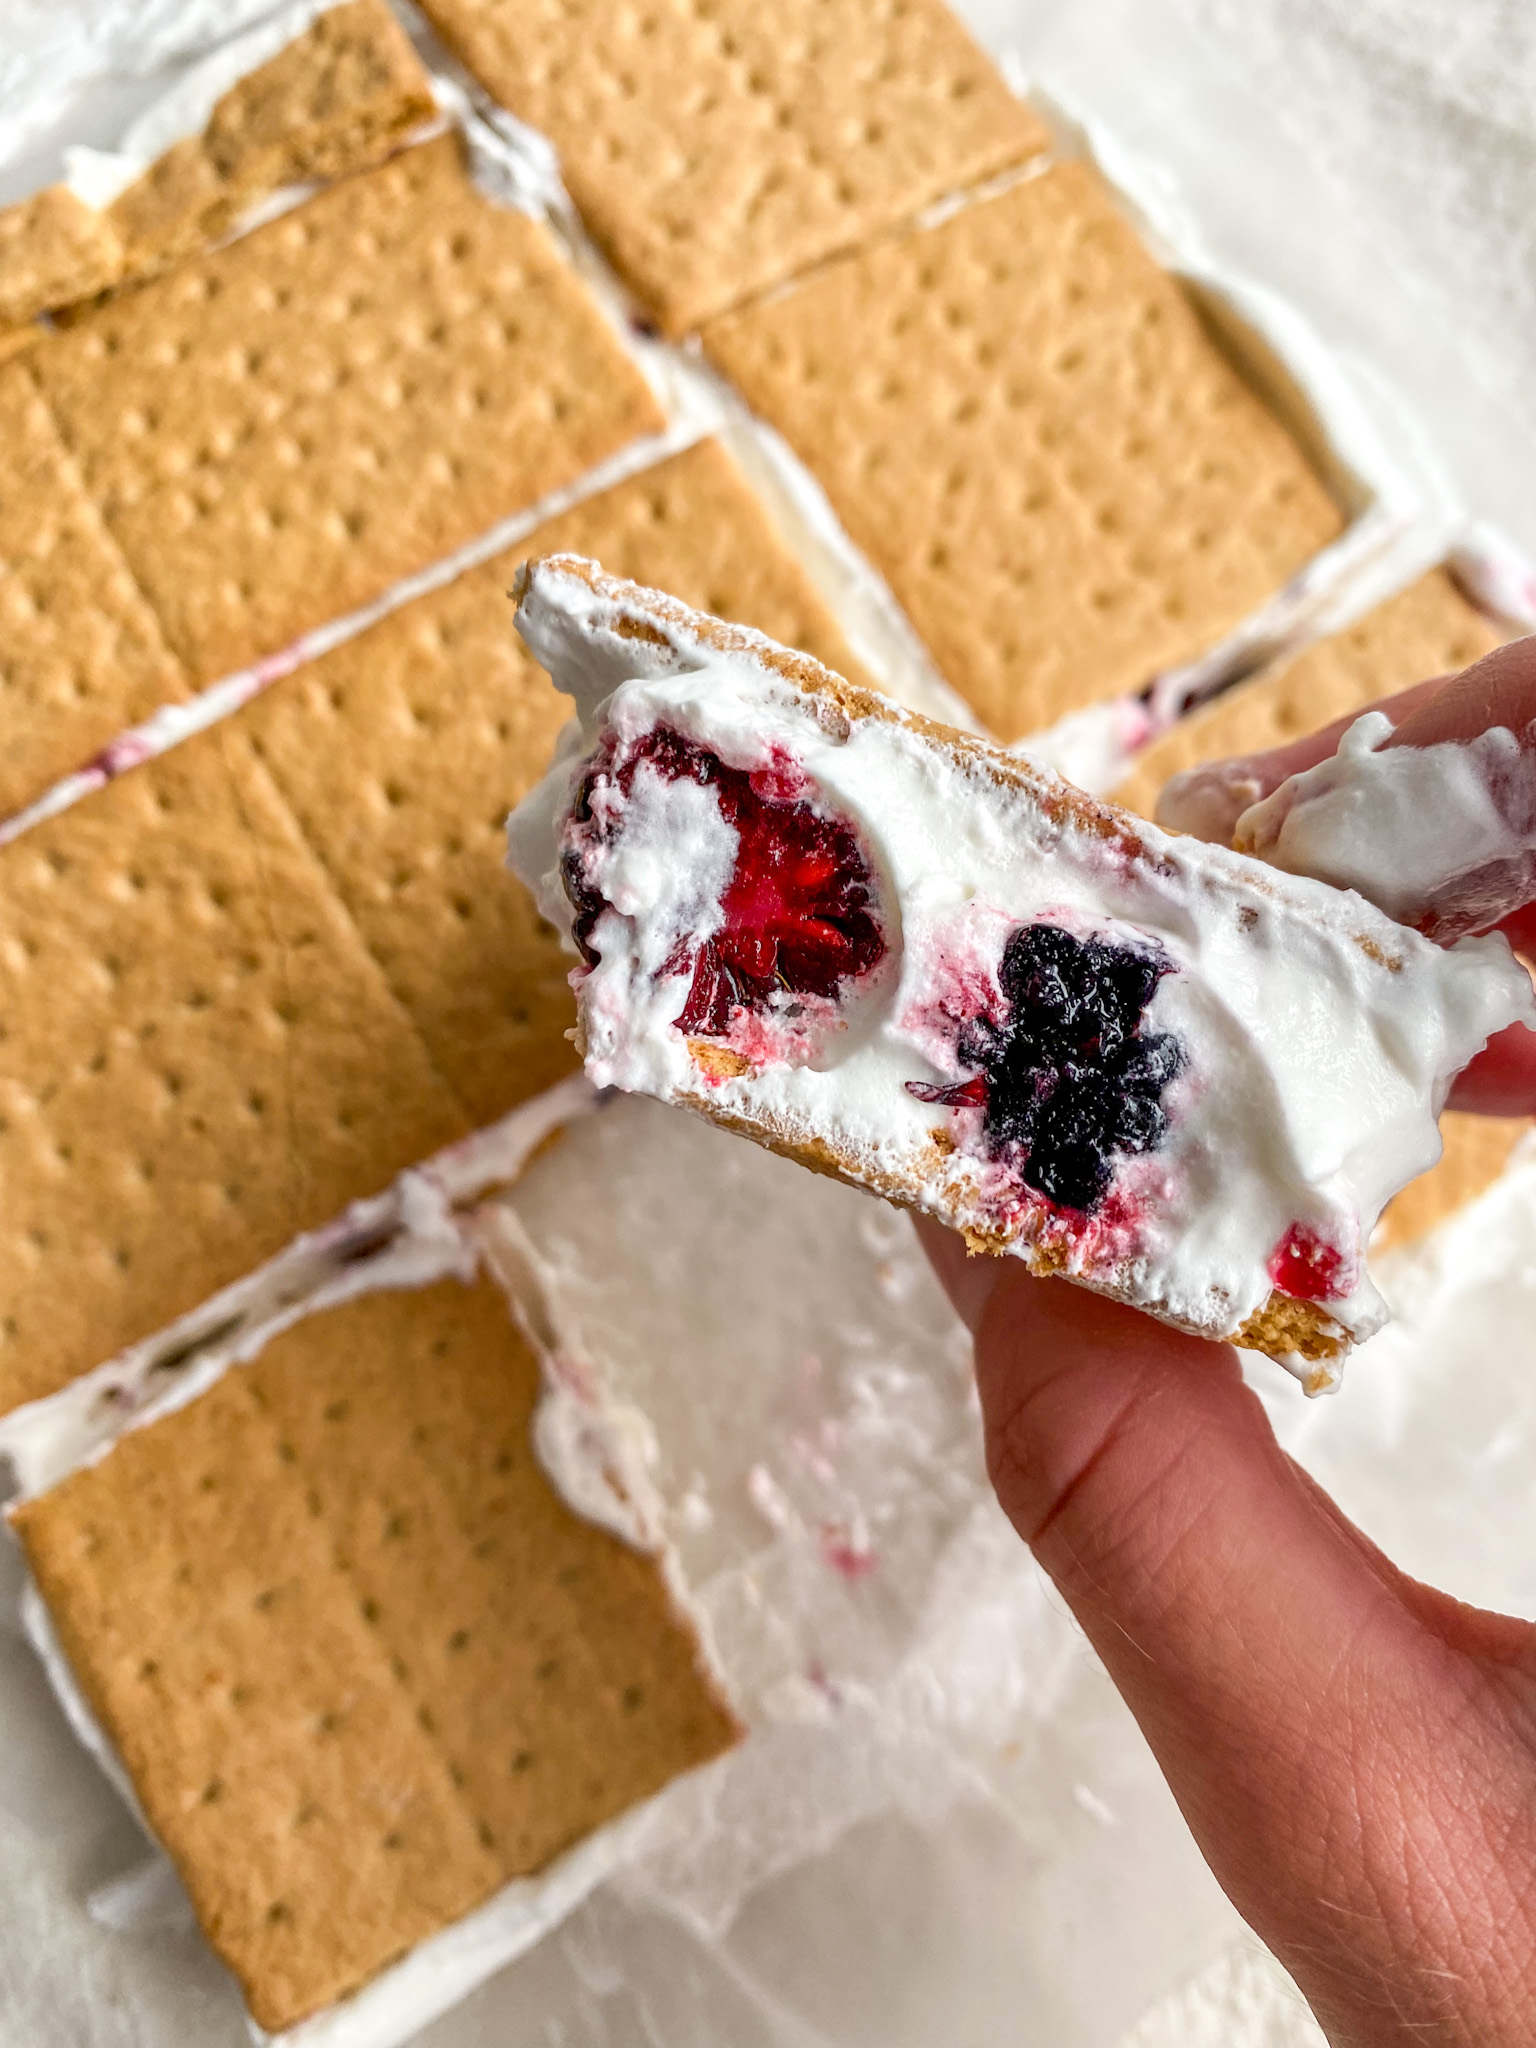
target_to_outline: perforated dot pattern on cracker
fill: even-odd
[[[1159,791],[1172,776],[1211,760],[1283,746],[1420,680],[1462,669],[1498,644],[1500,636],[1490,622],[1463,597],[1447,570],[1437,567],[1351,625],[1298,656],[1229,691],[1185,719],[1145,750],[1115,795],[1116,801],[1147,816],[1153,815]]]
[[[0,1412],[41,1396],[181,1314],[469,1126],[239,727],[226,721],[0,850]]]
[[[574,1065],[569,960],[522,885],[505,871],[505,816],[543,771],[570,710],[515,633],[508,591],[519,559],[568,548],[810,652],[847,673],[855,666],[841,635],[724,450],[705,442],[604,492],[530,534],[523,542],[274,686],[239,718],[288,800],[431,1053],[477,1123],[488,1122]]]
[[[780,0],[770,9],[751,0],[426,0],[424,12],[496,99],[554,140],[563,177],[589,228],[665,331],[673,334],[909,216],[934,199],[1044,150],[1049,136],[1034,114],[1016,99],[941,0]]]
[[[140,1432],[15,1515],[30,1561],[81,1685],[131,1775],[146,1817],[178,1867],[206,1933],[240,1980],[255,2020],[274,2031],[348,1992],[413,1945],[736,1739],[736,1723],[700,1669],[694,1636],[672,1610],[655,1564],[564,1508],[538,1466],[529,1441],[539,1370],[493,1286],[446,1283],[415,1293],[373,1294],[297,1325],[186,1408]]]
[[[449,134],[337,186],[240,240],[98,308],[27,353],[28,364],[109,528],[196,681],[205,682],[283,646],[302,632],[369,599],[663,422],[638,370],[540,224],[479,194],[466,175],[457,138]]]
[[[963,209],[936,227],[898,236],[831,264],[795,287],[705,326],[704,347],[761,417],[781,432],[819,480],[853,538],[887,578],[945,675],[998,737],[1011,741],[1080,706],[1130,689],[1215,643],[1341,530],[1343,518],[1290,435],[1214,345],[1178,283],[1153,261],[1090,168],[1070,162]]]
[[[0,367],[0,817],[17,809],[101,748],[124,728],[189,695],[189,680],[93,503],[23,363]]]

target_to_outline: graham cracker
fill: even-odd
[[[130,1774],[146,1818],[178,1868],[206,1934],[240,1981],[254,2019],[270,2031],[292,2024],[359,1985],[415,1944],[737,1739],[739,1727],[701,1668],[695,1637],[672,1607],[657,1565],[565,1508],[537,1464],[529,1440],[539,1369],[492,1284],[443,1283],[416,1293],[374,1293],[295,1326],[185,1409],[125,1438],[103,1459],[12,1514],[80,1686]]]
[[[152,276],[187,256],[202,250],[229,231],[239,206],[236,193],[227,190],[199,135],[181,138],[162,153],[106,210],[105,220],[124,251],[124,273],[133,282]]]
[[[796,0],[660,0],[425,0],[424,10],[447,42],[496,98],[555,142],[565,183],[592,233],[664,332],[673,335],[910,216],[933,200],[1047,149],[1049,133],[1014,95],[941,0]]]
[[[1501,1176],[1517,1143],[1532,1129],[1532,1120],[1447,1112],[1439,1120],[1444,1149],[1438,1165],[1407,1186],[1387,1205],[1372,1241],[1372,1252],[1384,1251],[1419,1239],[1493,1185]]]
[[[273,58],[238,82],[216,105],[204,134],[208,153],[226,181],[250,191],[271,191],[294,181],[337,178],[372,164],[437,111],[429,77],[405,32],[383,0],[345,0],[327,10]]]
[[[1180,284],[1153,261],[1090,166],[1072,161],[964,208],[938,225],[885,240],[836,262],[779,295],[704,326],[705,350],[815,474],[853,538],[889,581],[947,678],[997,736],[1010,742],[1085,704],[1133,689],[1221,638],[1342,529],[1342,516],[1296,443],[1211,339]]]
[[[1212,760],[1261,752],[1290,743],[1419,680],[1461,669],[1499,644],[1499,631],[1463,596],[1447,569],[1438,566],[1348,627],[1193,712],[1143,752],[1114,799],[1150,818],[1163,785],[1174,775]]]
[[[0,849],[0,1412],[40,1396],[170,1321],[468,1127],[242,732],[226,721]]]
[[[857,671],[840,633],[724,449],[701,443],[549,521],[508,552],[394,613],[355,639],[274,685],[239,717],[435,1060],[477,1125],[491,1121],[578,1064],[565,1033],[575,1022],[568,958],[521,883],[505,871],[506,814],[542,774],[570,709],[515,633],[508,587],[523,556],[569,548],[822,656],[845,673]]]
[[[83,314],[77,324],[33,347],[26,359],[104,517],[195,681],[203,683],[285,645],[302,632],[361,603],[663,423],[644,379],[542,225],[481,195],[466,173],[458,137],[448,134],[339,184],[242,239]]]
[[[83,484],[23,363],[0,367],[0,817],[19,809],[122,732],[163,704],[186,699],[190,684]]]
[[[126,270],[133,276],[147,276],[207,245],[228,230],[243,210],[287,185],[354,172],[379,161],[436,111],[429,79],[403,30],[382,0],[347,0],[323,13],[272,59],[249,73],[219,99],[203,132],[174,144],[108,208],[107,222],[121,242]]]
[[[115,282],[122,269],[123,254],[119,239],[108,222],[64,185],[53,185],[27,199],[0,210],[0,332],[23,327],[49,308],[94,294]]]

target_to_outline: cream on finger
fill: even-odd
[[[1234,847],[1285,871],[1356,891],[1392,917],[1443,944],[1488,929],[1536,896],[1536,737],[1499,726],[1469,739],[1421,746],[1388,744],[1395,728],[1386,713],[1372,710],[1354,721],[1330,758],[1293,776],[1241,812],[1232,829]]]

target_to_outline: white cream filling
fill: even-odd
[[[598,922],[591,943],[601,958],[586,980],[584,1003],[589,1074],[598,1085],[645,1086],[622,1072],[626,1055],[633,1055],[627,1010],[635,987],[655,989],[675,1020],[688,995],[689,975],[665,972],[683,940],[704,941],[720,926],[720,901],[734,870],[739,835],[723,816],[715,792],[695,783],[665,778],[653,764],[641,762],[623,806],[622,829],[595,850],[583,869],[583,881],[613,907]]]
[[[1334,756],[1291,778],[1240,814],[1233,844],[1274,866],[1358,891],[1394,918],[1446,936],[1489,926],[1536,894],[1536,755],[1508,728],[1494,728],[1470,740],[1421,747],[1385,745],[1395,727],[1386,712],[1365,713],[1344,733]]]
[[[934,1061],[933,992],[968,954],[992,971],[1011,926],[1044,920],[1133,945],[1153,942],[1174,962],[1149,1004],[1145,1028],[1177,1032],[1188,1063],[1166,1095],[1171,1123],[1165,1143],[1115,1174],[1137,1211],[1127,1224],[1087,1231],[1071,1248],[1069,1269],[1208,1334],[1231,1334],[1271,1293],[1270,1260],[1296,1225],[1343,1252],[1348,1288],[1326,1307],[1356,1338],[1370,1333],[1385,1314],[1356,1252],[1391,1193],[1439,1156],[1436,1118],[1451,1077],[1497,1029],[1534,1011],[1528,980],[1500,938],[1441,949],[1311,880],[1284,881],[1237,854],[1143,829],[1146,858],[1130,859],[1072,821],[1053,823],[1035,791],[981,784],[904,724],[864,718],[837,735],[754,661],[685,643],[656,648],[610,630],[612,609],[577,579],[544,569],[518,613],[525,639],[577,702],[583,724],[568,729],[552,770],[511,821],[512,860],[558,923],[571,923],[556,869],[567,808],[586,751],[605,722],[636,734],[659,721],[740,768],[782,749],[805,772],[818,802],[853,822],[878,876],[895,970],[816,1066],[780,1064],[717,1085],[719,1103],[791,1133],[819,1135],[883,1173],[934,1175],[934,1130],[963,1131],[963,1115],[915,1099],[905,1084],[952,1080]],[[634,930],[603,960],[601,1073],[607,1082],[663,1096],[699,1093],[704,1081],[678,1028],[676,984],[636,970],[661,942]],[[932,1205],[963,1220],[986,1219],[999,1174],[964,1154]]]

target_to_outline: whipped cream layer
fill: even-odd
[[[1234,846],[1290,873],[1309,875],[1360,893],[1394,918],[1442,941],[1489,928],[1536,896],[1536,745],[1507,728],[1494,728],[1466,741],[1389,747],[1394,721],[1383,711],[1362,714],[1346,731],[1332,757],[1292,777],[1241,813],[1233,832]]]
[[[813,664],[558,556],[524,572],[517,625],[577,710],[548,774],[510,821],[511,861],[585,955],[574,976],[591,1079],[689,1105],[941,1217],[990,1250],[1011,1250],[1209,1337],[1233,1336],[1277,1293],[1322,1306],[1345,1345],[1385,1320],[1362,1250],[1385,1201],[1439,1156],[1436,1117],[1451,1078],[1496,1030],[1533,1012],[1530,984],[1501,938],[1438,948],[1353,896],[1160,831],[1085,797],[1044,769],[843,686]],[[827,941],[818,989],[766,955],[760,928],[729,940],[744,850],[766,817],[806,847],[806,931]],[[830,848],[849,868],[838,909],[815,897]],[[720,1000],[720,960],[742,1001]]]

